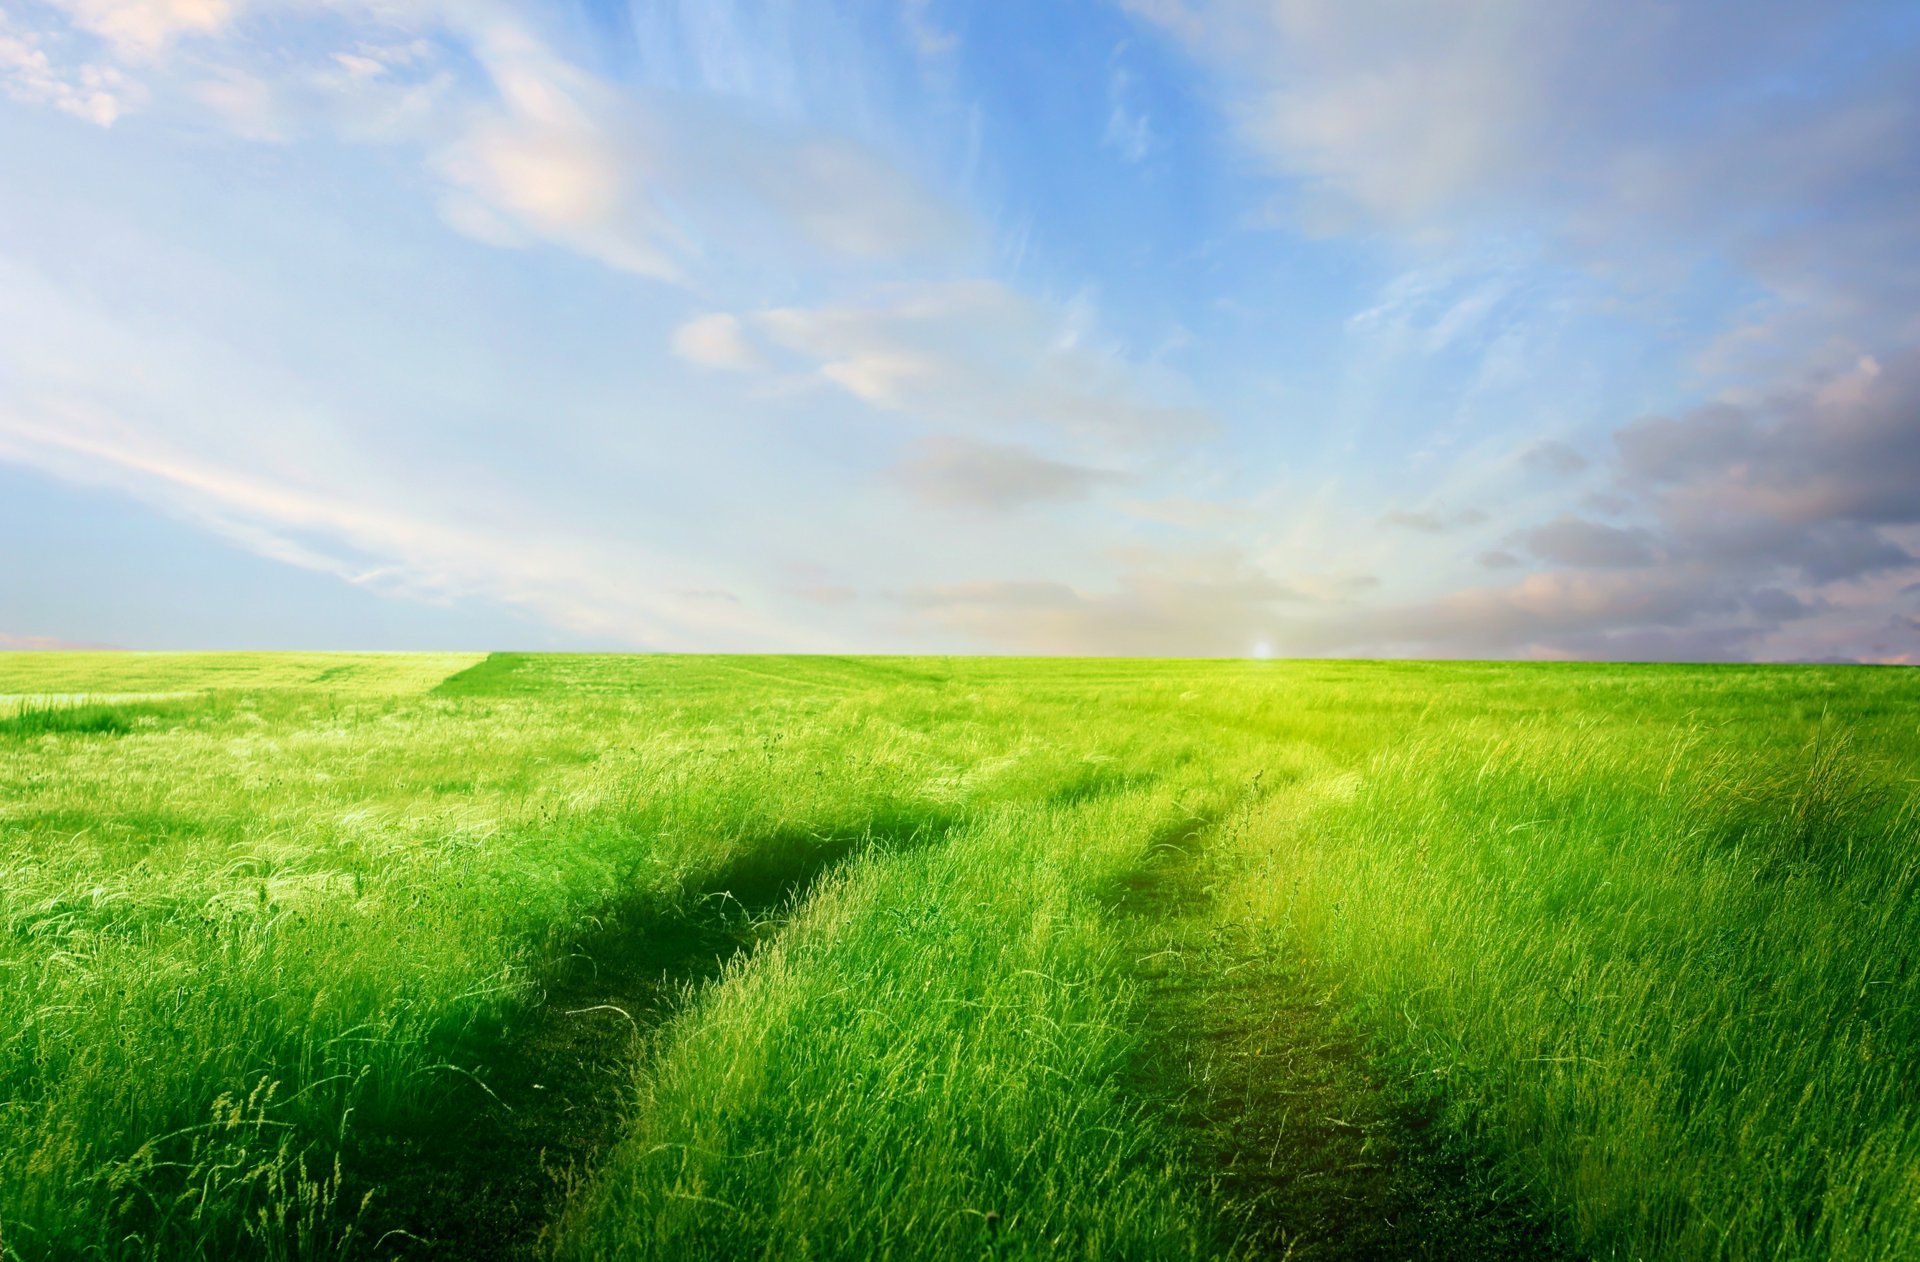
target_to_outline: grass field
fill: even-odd
[[[7,1258],[678,1257],[1901,1259],[1920,1257],[1920,674],[1864,668],[688,657],[0,654],[0,1252]]]

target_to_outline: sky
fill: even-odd
[[[0,0],[0,647],[542,649],[1920,662],[1920,7],[1909,0],[867,0]]]

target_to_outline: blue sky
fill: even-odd
[[[750,650],[1920,660],[1920,10],[1909,4],[1077,0],[1039,4],[399,0],[5,0],[0,3],[0,646],[745,649]]]

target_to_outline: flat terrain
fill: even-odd
[[[0,1256],[38,1258],[1237,1258],[1905,1259],[1920,1256],[1920,673],[1865,668],[572,656],[0,654]]]

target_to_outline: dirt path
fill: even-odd
[[[547,1256],[546,1234],[566,1197],[621,1135],[636,1066],[643,1062],[650,1036],[733,956],[767,941],[817,878],[857,843],[806,838],[754,851],[749,861],[708,881],[678,909],[609,909],[600,929],[576,944],[541,977],[544,1001],[506,1028],[491,1031],[448,1055],[452,1064],[480,1066],[484,1084],[458,1077],[445,1107],[408,1130],[366,1139],[352,1164],[356,1177],[343,1200],[353,1204],[369,1188],[375,1196],[360,1233],[380,1259],[529,1259]]]
[[[1116,897],[1116,909],[1135,929],[1149,1038],[1132,1085],[1181,1130],[1196,1166],[1206,1173],[1236,1256],[1285,1258],[1297,1262],[1489,1262],[1570,1257],[1554,1244],[1548,1221],[1521,1196],[1501,1184],[1486,1161],[1435,1124],[1436,1109],[1390,1087],[1324,989],[1304,971],[1237,947],[1212,913],[1201,860],[1210,829],[1199,822],[1160,849],[1158,861]]]

